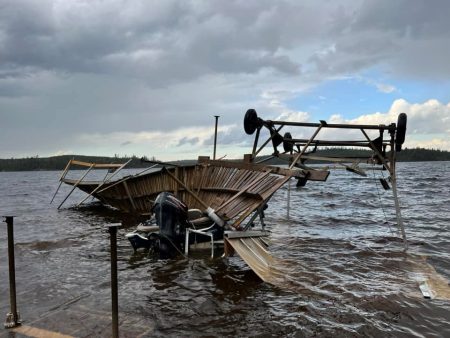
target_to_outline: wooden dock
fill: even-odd
[[[12,329],[4,329],[0,331],[0,338],[20,338],[24,337],[43,338],[59,338],[82,337],[111,337],[112,333],[111,322],[111,314],[106,312],[101,312],[90,309],[80,305],[76,305],[61,309],[41,315],[38,319],[23,322],[22,325]],[[132,318],[121,313],[119,319],[119,331],[120,337],[151,337],[155,327],[147,321],[140,318]]]

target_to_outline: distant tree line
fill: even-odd
[[[402,162],[432,161],[450,161],[450,152],[436,149],[414,148],[405,148],[396,154],[397,161]],[[326,148],[317,152],[317,154],[320,154],[324,156],[333,154],[334,155],[345,157],[358,156],[365,156],[370,157],[372,151],[368,150],[354,149],[344,148],[340,148],[328,149]]]
[[[407,162],[410,161],[450,161],[450,152],[436,149],[414,148],[410,149],[406,148],[398,153],[397,156],[398,160]]]
[[[62,156],[47,157],[47,158],[37,156],[17,159],[12,158],[10,159],[0,159],[0,171],[28,171],[51,170],[63,170],[69,161],[69,160],[74,159],[85,162],[106,163],[122,164],[131,159],[131,161],[127,167],[132,168],[148,167],[148,163],[141,162],[141,158],[135,156],[127,157],[121,157],[117,156],[111,157],[91,156],[75,155],[64,155]],[[85,167],[80,167],[74,166],[73,169],[85,169]],[[153,157],[152,160],[156,160]]]
[[[63,155],[61,156],[48,157],[46,158],[37,156],[17,159],[13,158],[9,159],[0,159],[0,171],[27,171],[50,170],[63,170],[67,164],[69,160],[74,159],[87,162],[104,163],[124,163],[131,159],[131,161],[126,168],[144,168],[150,165],[148,161],[156,161],[155,157],[147,158],[148,157],[141,158],[134,156],[129,157],[116,155],[113,157],[89,156],[79,155]],[[413,148],[411,149],[406,148],[397,154],[397,160],[405,162],[426,161],[450,161],[450,152],[436,149]],[[370,151],[350,149],[346,148],[340,148],[336,149],[326,149],[318,151],[316,154],[325,156],[336,155],[344,157],[361,156],[365,156],[369,157],[371,153]],[[185,161],[178,161],[174,162],[182,165],[195,163],[195,160],[187,160]],[[75,169],[85,169],[84,167],[72,168]],[[271,161],[266,164],[275,163]]]
[[[432,161],[450,161],[450,152],[436,149],[414,148],[403,148],[401,152],[397,152],[396,158],[398,162],[409,162]],[[369,158],[373,155],[371,150],[356,149],[346,148],[324,148],[314,153],[314,155],[328,157],[345,157],[349,158],[356,157],[365,157]],[[264,163],[268,164],[276,164],[287,163],[277,158],[271,160]],[[308,163],[326,163],[326,161],[309,160]]]

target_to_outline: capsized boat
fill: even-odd
[[[236,251],[260,277],[264,278],[261,272],[266,265],[267,250],[264,239],[268,235],[264,228],[263,211],[273,194],[291,179],[297,179],[297,186],[302,186],[311,181],[326,181],[330,172],[330,164],[365,177],[365,166],[387,171],[390,178],[379,180],[385,190],[393,190],[398,225],[401,230],[406,250],[407,243],[398,200],[396,181],[396,153],[400,151],[405,140],[407,119],[406,114],[399,114],[397,123],[373,125],[332,124],[322,120],[318,123],[264,120],[259,117],[254,109],[249,109],[244,116],[244,130],[249,135],[255,135],[251,154],[246,154],[241,161],[217,160],[200,155],[196,164],[183,166],[167,163],[157,163],[140,173],[113,180],[114,175],[127,165],[89,163],[73,160],[68,163],[60,178],[60,184],[65,183],[82,190],[89,195],[78,204],[82,203],[91,195],[103,203],[129,213],[144,215],[155,214],[155,226],[159,232],[151,232],[146,236],[142,236],[145,245],[156,246],[164,253],[187,251],[193,239],[192,234],[198,232],[214,241],[213,231],[222,236],[226,255]],[[325,130],[341,130],[360,133],[360,139],[318,139],[318,135]],[[101,181],[83,181],[89,171],[97,168],[114,169],[115,173]],[[284,127],[305,129],[312,128],[313,132],[311,138],[294,138],[291,132],[279,133]],[[66,178],[67,173],[73,164],[89,167],[83,176],[77,180]],[[195,218],[188,218],[190,208],[200,210],[197,218],[205,218],[210,222],[204,229],[195,228]],[[343,156],[341,150],[332,155],[329,150],[343,147],[369,150],[357,156]],[[286,167],[262,164],[274,158],[285,161]],[[262,158],[258,156],[269,143],[273,148],[273,154]],[[258,215],[261,220],[262,229],[256,232],[252,227]],[[139,237],[129,235],[130,242],[138,247]],[[258,147],[263,130],[268,131],[266,140]],[[320,166],[310,165],[311,161],[324,164]],[[327,156],[318,150],[327,148]]]
[[[161,168],[133,175],[116,180],[106,179],[102,181],[88,181],[66,178],[67,171],[74,165],[88,166],[88,171],[94,168],[122,168],[116,164],[95,164],[71,160],[61,178],[61,182],[76,187],[106,204],[128,213],[139,215],[149,215],[157,196],[163,192],[169,192],[175,195],[192,209],[201,209],[209,217],[218,217],[215,221],[227,224],[235,228],[239,228],[244,220],[253,212],[267,203],[271,196],[285,183],[291,178],[325,181],[330,173],[326,170],[304,169],[294,168],[290,169],[253,163],[250,156],[246,156],[243,161],[212,160],[208,157],[200,157],[196,165],[176,166],[169,164],[163,164]]]

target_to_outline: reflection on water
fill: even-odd
[[[405,254],[395,226],[392,192],[376,188],[374,177],[360,178],[345,172],[333,173],[326,183],[310,182],[303,188],[292,188],[290,219],[286,219],[286,188],[280,190],[274,197],[266,214],[267,227],[272,231],[270,248],[279,263],[273,268],[278,280],[275,286],[261,282],[239,257],[209,259],[209,251],[194,253],[188,259],[156,260],[143,253],[134,254],[124,236],[126,229],[118,232],[120,314],[131,316],[155,328],[154,336],[247,336],[251,335],[280,336],[450,336],[450,304],[447,284],[450,277],[450,163],[399,164],[399,186],[402,208],[411,250]],[[77,191],[68,199],[66,207],[58,211],[56,207],[71,187],[64,187],[53,205],[48,205],[59,179],[59,172],[28,172],[24,173],[0,173],[0,214],[17,214],[15,221],[18,302],[23,317],[30,321],[49,311],[74,302],[81,308],[110,311],[109,266],[109,241],[104,224],[120,222],[132,227],[139,221],[95,203],[76,209],[69,207],[82,200],[83,194]],[[0,313],[7,313],[8,297],[5,225],[1,225],[0,237]],[[433,300],[424,300],[418,286],[425,280],[438,293]]]

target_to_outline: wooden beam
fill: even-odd
[[[241,162],[229,161],[212,160],[200,163],[203,165],[208,165],[217,167],[221,167],[241,169],[264,172],[271,169],[271,173],[286,176],[304,176],[302,170],[295,169],[291,170],[284,168],[253,163],[249,163]]]
[[[259,171],[263,172],[270,169],[272,174],[294,177],[305,177],[312,181],[326,181],[330,171],[325,170],[303,169],[289,169],[275,166],[271,166],[260,164],[239,162],[227,161],[215,160],[217,161],[209,160],[201,160],[200,165],[208,166],[206,165],[214,166],[249,170],[254,171]]]
[[[89,167],[91,166],[94,168],[109,168],[113,169],[114,168],[119,168],[123,165],[121,164],[105,164],[93,163],[76,160],[72,160],[71,163],[73,165],[77,165]]]

